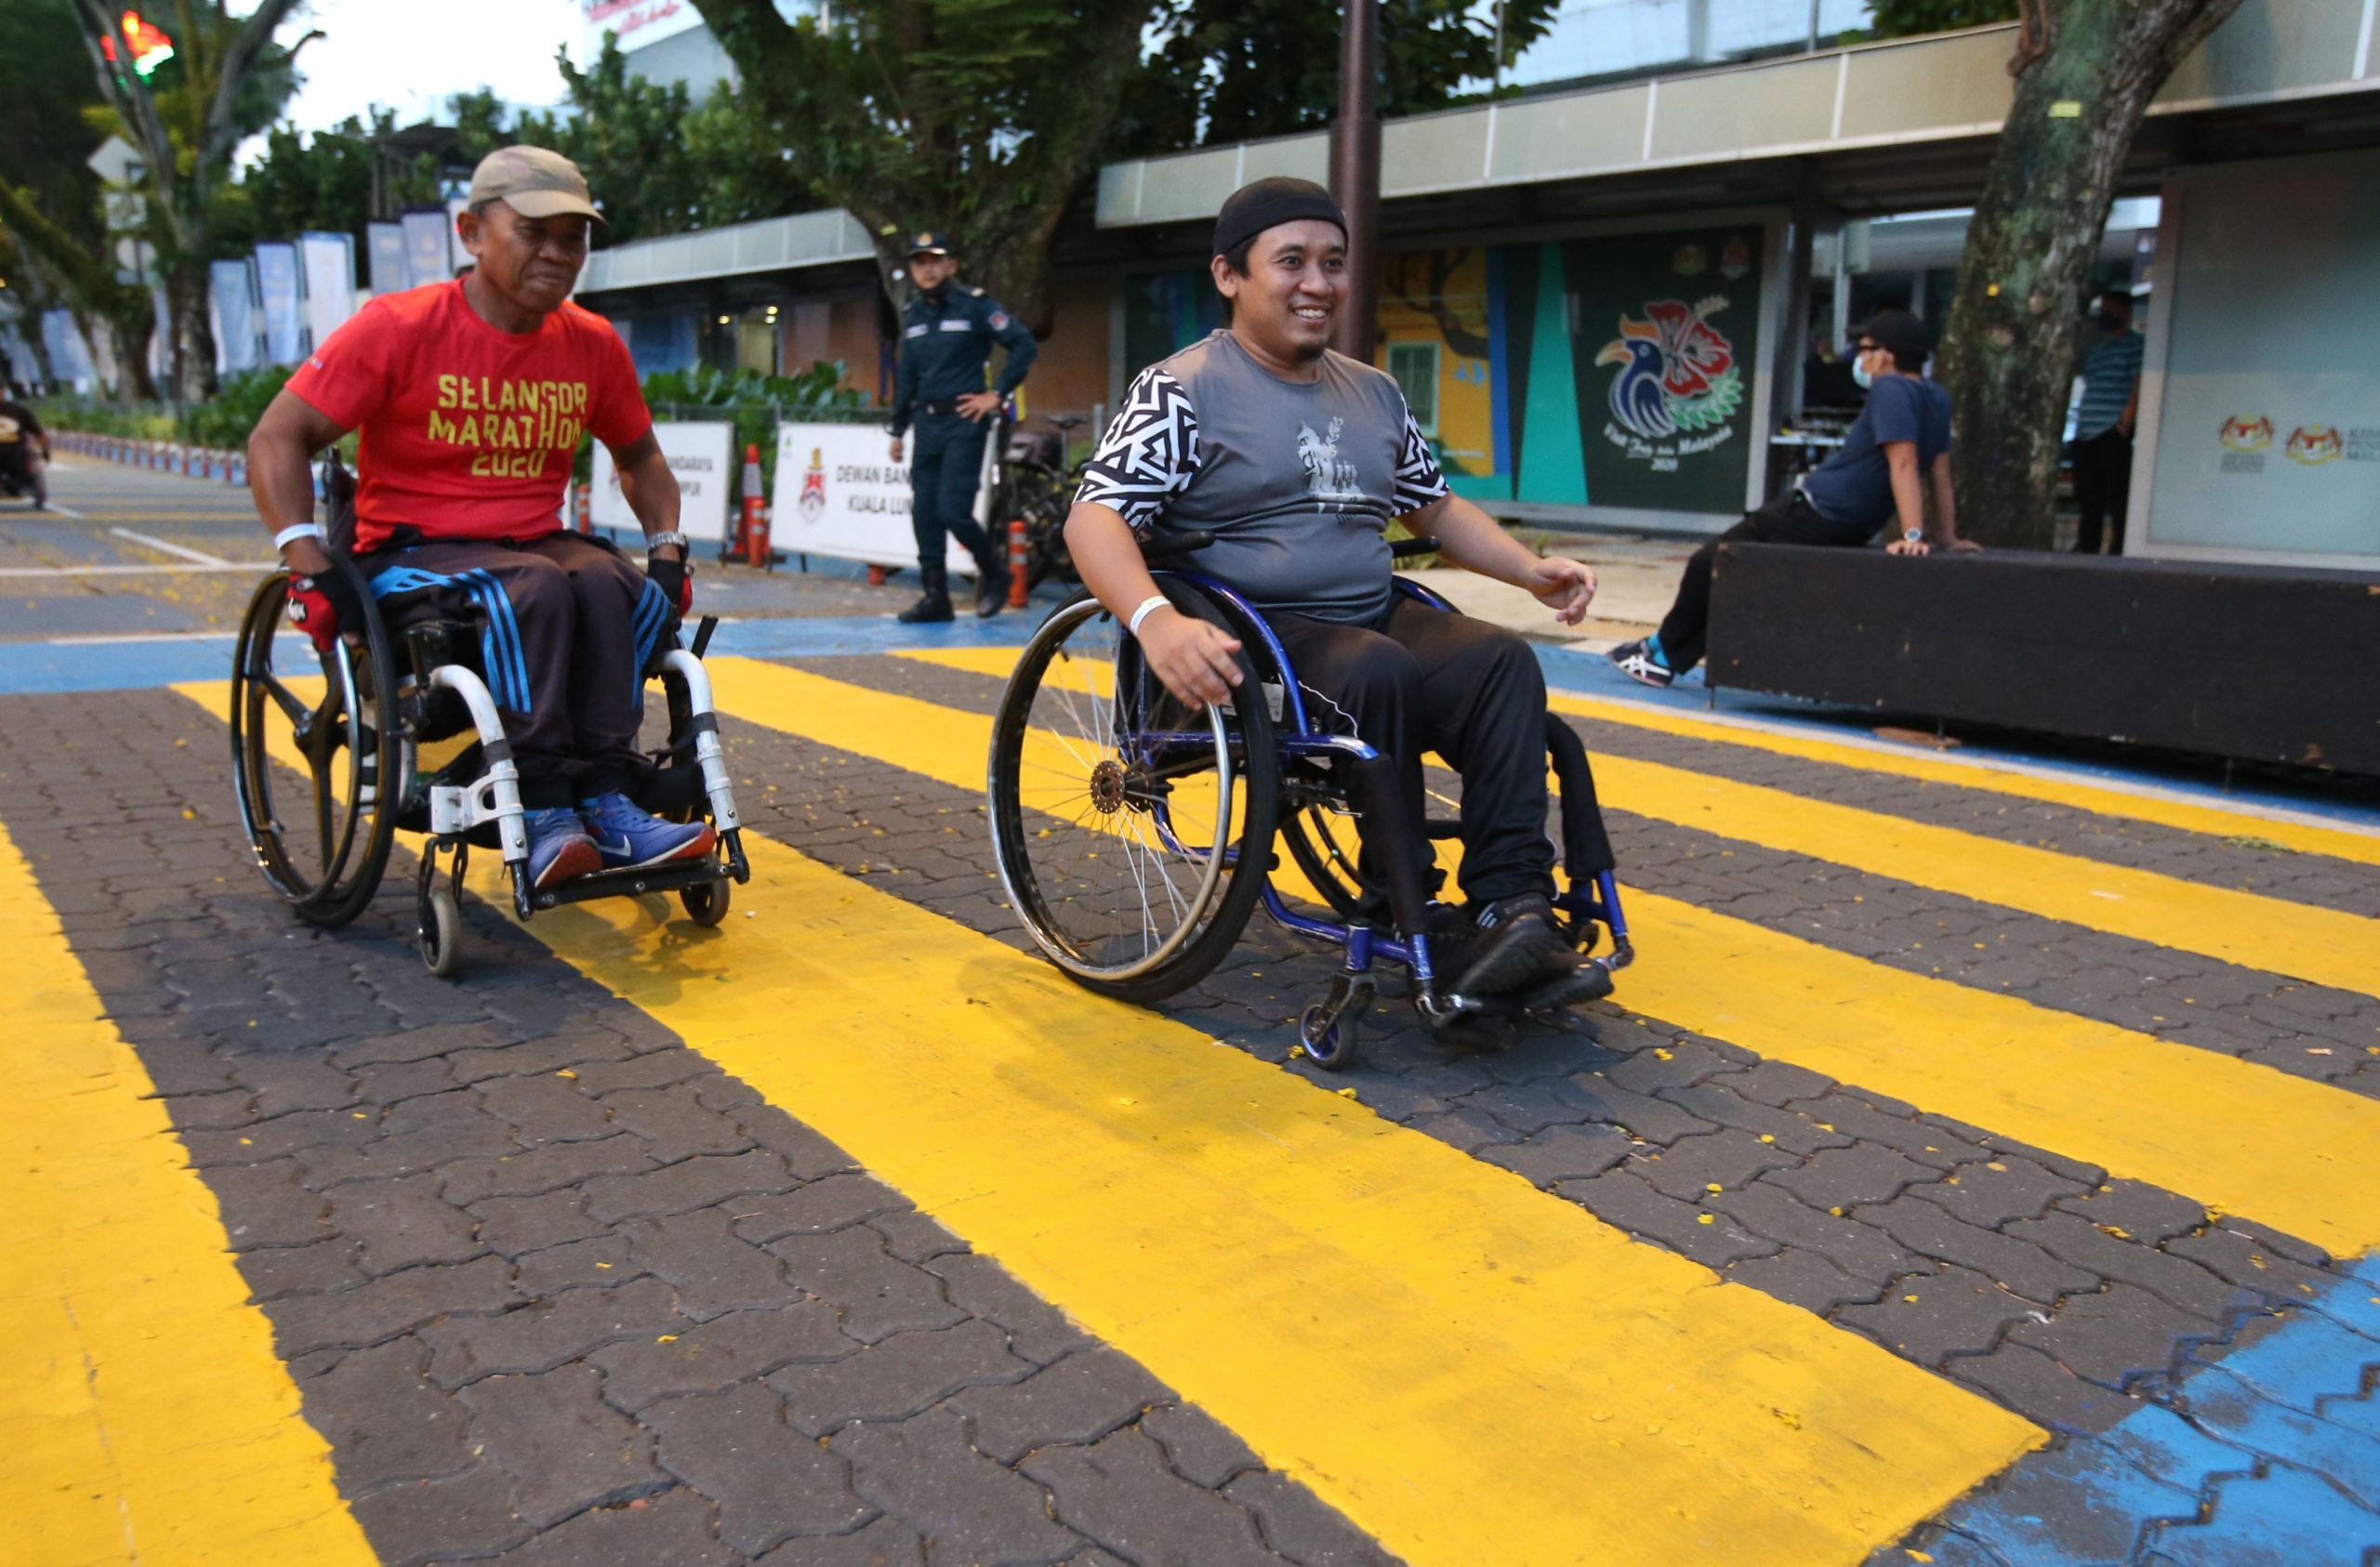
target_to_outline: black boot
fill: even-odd
[[[978,570],[975,593],[975,612],[978,617],[987,618],[997,615],[1007,606],[1011,579],[1011,572],[1000,547],[995,541],[976,556]]]
[[[946,565],[941,560],[920,563],[919,573],[924,590],[918,601],[909,608],[897,613],[896,619],[903,624],[932,624],[952,622],[954,614],[948,593]]]

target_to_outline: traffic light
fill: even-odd
[[[171,38],[161,30],[144,20],[137,11],[127,9],[121,16],[121,28],[126,43],[129,46],[134,69],[143,79],[152,74],[157,67],[174,56],[175,50]],[[112,35],[103,35],[100,41],[101,55],[112,64],[117,60],[116,40]]]

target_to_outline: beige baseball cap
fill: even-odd
[[[550,150],[517,144],[496,151],[482,160],[475,169],[467,199],[472,207],[487,201],[501,200],[524,217],[540,218],[567,214],[583,215],[601,223],[602,216],[592,204],[585,178],[572,161]]]

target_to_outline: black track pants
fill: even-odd
[[[2112,425],[2106,431],[2072,446],[2073,485],[2080,516],[2075,552],[2093,555],[2100,553],[2103,534],[2112,524],[2111,554],[2122,554],[2135,443]]]
[[[1687,561],[1675,599],[1659,631],[1661,651],[1672,672],[1681,677],[1700,663],[1706,651],[1712,575],[1719,542],[1741,540],[1855,548],[1864,544],[1873,533],[1827,520],[1795,489],[1752,512],[1723,534],[1697,549]]]
[[[1359,738],[1382,754],[1383,765],[1350,772],[1350,796],[1362,825],[1366,876],[1388,886],[1399,926],[1408,928],[1429,882],[1421,754],[1435,751],[1462,776],[1462,891],[1476,903],[1527,893],[1554,894],[1554,848],[1544,830],[1548,809],[1545,686],[1540,665],[1521,637],[1488,623],[1435,610],[1400,596],[1386,615],[1368,625],[1333,623],[1290,613],[1267,613],[1298,677],[1309,720],[1316,729]],[[1380,851],[1376,840],[1390,839],[1419,848],[1417,852]]]
[[[368,557],[372,591],[392,625],[430,617],[477,622],[482,628],[481,665],[521,770],[523,803],[532,808],[561,806],[632,784],[642,766],[635,746],[642,705],[641,672],[668,628],[671,607],[661,591],[605,542],[563,531],[521,544],[469,540],[432,541]]]

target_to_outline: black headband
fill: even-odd
[[[1228,255],[1266,230],[1292,221],[1314,219],[1330,222],[1345,236],[1348,223],[1338,204],[1325,188],[1307,180],[1276,176],[1251,182],[1232,194],[1223,204],[1215,227],[1212,255]]]

